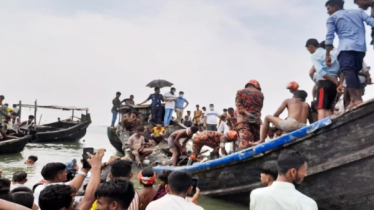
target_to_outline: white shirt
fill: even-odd
[[[24,187],[26,185],[22,184],[12,184],[11,189],[12,190],[20,187]]]
[[[227,122],[221,121],[221,123],[218,129],[218,132],[225,134],[227,134],[229,131],[229,129],[227,125]]]
[[[49,183],[40,185],[37,187],[36,188],[34,192],[34,205],[35,203],[38,207],[39,205],[39,198],[41,191],[45,189],[47,186],[52,185],[69,185],[70,183],[71,182],[62,183],[64,182],[61,182],[57,183]]]
[[[175,101],[170,102],[166,101],[165,104],[165,109],[175,109]],[[165,94],[164,93],[164,98],[167,99],[176,99],[177,97],[174,93],[174,95],[169,92]]]
[[[316,202],[312,199],[303,194],[297,190],[293,184],[287,182],[283,182],[275,181],[271,186],[257,189],[252,191],[250,197],[250,209],[253,210],[318,210]]]
[[[217,111],[213,110],[214,111],[207,110],[205,113],[206,118],[207,116],[207,122],[205,123],[209,124],[213,124],[216,125],[218,122],[218,117],[219,115]]]
[[[146,210],[204,210],[203,208],[193,203],[188,200],[178,196],[167,194],[165,196],[157,200],[152,202],[147,206]]]

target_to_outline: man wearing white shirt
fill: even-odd
[[[316,202],[294,188],[296,184],[301,184],[307,173],[308,166],[306,157],[298,152],[291,150],[285,150],[278,156],[278,176],[276,181],[271,186],[254,190],[251,192],[250,199],[250,209],[253,210],[318,210]]]
[[[217,131],[217,127],[218,119],[219,115],[217,111],[214,110],[214,105],[212,104],[210,104],[209,111],[208,109],[205,113],[205,123],[204,127],[206,127],[208,131]]]
[[[220,118],[221,122],[218,129],[218,132],[225,134],[227,134],[229,132],[229,128],[227,124],[227,120],[226,115],[222,115]]]
[[[175,94],[176,89],[173,87],[172,87],[170,92],[165,94],[164,93],[165,104],[165,108],[164,123],[165,127],[169,126],[172,115],[175,108],[175,102],[177,98],[177,96]]]
[[[189,173],[182,171],[174,171],[169,175],[168,180],[168,185],[166,185],[166,190],[167,194],[163,197],[157,200],[152,202],[147,206],[146,210],[199,210],[203,210],[203,208],[195,204],[187,199],[187,195],[192,191],[192,177]]]

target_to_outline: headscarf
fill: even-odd
[[[146,177],[142,175],[142,171],[141,170],[138,174],[138,178],[140,182],[141,181],[144,185],[152,185],[157,183],[157,179],[156,174],[155,172],[152,177]]]

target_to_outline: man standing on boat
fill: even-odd
[[[8,113],[7,108],[4,104],[3,106],[3,100],[6,98],[2,95],[0,95],[0,124],[2,123],[4,118],[6,117],[4,116],[8,116]]]
[[[177,98],[177,97],[175,94],[176,90],[173,86],[170,91],[171,92],[166,93],[164,96],[166,102],[165,103],[165,109],[164,122],[164,126],[167,127],[169,126],[172,116],[173,113],[175,108],[175,102]]]
[[[291,132],[306,126],[308,118],[311,124],[312,123],[310,107],[305,101],[307,97],[307,93],[303,90],[299,90],[294,93],[294,97],[291,99],[286,99],[278,109],[273,116],[269,115],[265,117],[265,119],[261,129],[261,137],[260,141],[255,143],[255,145],[265,142],[266,137],[269,130],[269,124],[272,123],[276,127],[281,130],[287,132]],[[279,117],[286,108],[288,109],[288,115],[287,119],[283,120]]]
[[[182,120],[184,110],[189,104],[189,103],[184,97],[184,93],[185,92],[181,91],[179,93],[178,99],[177,97],[175,105],[175,109],[177,116],[177,121],[179,124]],[[183,104],[187,103],[186,104],[186,105]]]
[[[328,66],[332,66],[332,59],[330,55],[332,48],[333,41],[335,37],[336,32],[339,38],[338,59],[340,66],[340,82],[338,88],[338,92],[342,92],[344,80],[346,80],[347,87],[350,97],[350,104],[346,107],[348,109],[363,103],[361,92],[360,80],[358,76],[359,72],[362,68],[363,60],[366,53],[365,28],[363,22],[370,26],[374,27],[374,17],[370,17],[362,10],[344,10],[344,1],[340,0],[330,0],[326,3],[327,11],[330,16],[327,21],[327,32],[325,44],[326,44],[326,63]]]
[[[117,92],[115,97],[112,102],[113,106],[111,112],[112,110],[112,118],[111,127],[114,127],[115,123],[117,119],[118,113],[118,111],[121,105],[121,102],[119,98],[120,98],[121,94],[120,92]]]
[[[308,165],[308,161],[306,157],[298,152],[291,150],[283,150],[279,156],[277,161],[278,169],[278,176],[275,182],[270,186],[253,190],[250,196],[250,210],[318,210],[317,202],[303,194],[297,190],[296,191],[295,185],[300,185],[303,181],[305,176],[307,176]]]
[[[264,97],[261,91],[260,84],[255,80],[250,80],[245,86],[245,88],[237,92],[236,99],[236,106],[238,110],[237,119],[237,130],[239,133],[239,148],[245,148],[254,146],[254,142],[258,141],[260,138],[261,113],[263,105]]]
[[[149,101],[150,100],[152,100],[151,106],[152,122],[157,123],[155,124],[161,123],[162,125],[162,108],[161,101],[164,101],[163,95],[160,94],[160,88],[156,87],[157,88],[154,88],[155,93],[150,95],[145,101],[139,104],[140,105],[141,105]]]
[[[306,48],[312,55],[311,57],[314,69],[315,69],[314,77],[313,78],[316,83],[317,89],[317,98],[316,105],[317,103],[318,120],[322,119],[333,114],[331,109],[333,105],[336,98],[337,92],[337,87],[339,83],[338,79],[337,79],[340,67],[335,55],[331,55],[332,59],[332,65],[327,67],[325,60],[326,50],[319,46],[319,42],[315,39],[309,39],[306,44]]]
[[[131,105],[131,106],[135,105],[134,99],[134,95],[130,95],[130,97],[123,100],[122,99],[122,104],[123,102],[127,105]]]
[[[205,112],[205,118],[204,127],[206,127],[208,131],[217,131],[217,126],[219,115],[219,114],[216,110],[215,112],[214,105],[210,103],[209,110]]]

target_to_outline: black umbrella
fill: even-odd
[[[172,83],[165,80],[159,79],[158,80],[154,80],[145,86],[148,87],[153,88],[157,87],[160,88],[167,87],[171,87],[173,84]]]

